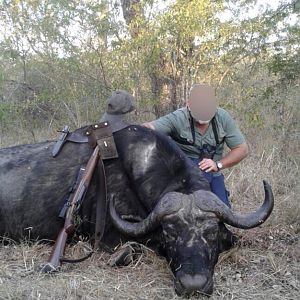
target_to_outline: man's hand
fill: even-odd
[[[204,159],[198,164],[200,169],[203,171],[208,172],[217,172],[218,170],[218,166],[217,168],[216,162],[211,159],[206,159],[206,158]]]
[[[235,165],[245,158],[248,154],[248,147],[246,143],[243,143],[234,148],[229,151],[226,156],[221,159],[221,162],[223,166],[222,169],[231,167]],[[207,172],[217,172],[218,168],[215,162],[211,159],[203,159],[198,165],[201,170]]]
[[[150,129],[155,130],[155,129],[154,125],[150,122],[146,122],[148,123],[142,123],[141,125]]]

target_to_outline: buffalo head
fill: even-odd
[[[252,213],[244,215],[237,214],[231,210],[216,196],[212,192],[200,190],[188,195],[176,192],[169,192],[163,196],[148,217],[140,222],[134,223],[126,221],[119,217],[115,209],[114,202],[110,201],[110,214],[114,224],[121,232],[130,236],[137,237],[145,234],[158,228],[161,228],[164,249],[175,278],[175,287],[178,294],[190,294],[197,292],[210,295],[213,289],[213,277],[214,267],[218,259],[219,253],[229,248],[232,244],[232,234],[225,228],[224,223],[238,228],[247,229],[261,225],[267,219],[271,212],[274,204],[272,191],[268,183],[264,182],[265,198],[264,202],[258,210]]]

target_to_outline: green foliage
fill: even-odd
[[[298,49],[298,52],[291,56],[290,56],[279,54],[274,55],[274,56],[269,64],[268,64],[270,72],[271,72],[277,75],[280,75],[282,81],[291,83],[296,81],[299,77],[300,76],[299,72],[300,68],[300,52]]]
[[[278,103],[272,103],[274,83],[266,82],[262,85],[249,86],[241,80],[247,80],[263,71],[266,65],[274,80],[289,83],[298,81],[299,57],[299,24],[290,20],[298,16],[296,6],[287,1],[275,9],[266,8],[254,17],[248,17],[256,5],[256,1],[220,1],[198,0],[186,1],[180,0],[168,1],[168,6],[163,10],[157,9],[161,1],[156,0],[146,1],[75,1],[56,0],[38,1],[33,0],[21,1],[4,1],[0,4],[1,24],[6,29],[0,39],[2,75],[1,83],[2,87],[1,97],[4,103],[20,107],[19,113],[24,114],[24,118],[35,118],[52,127],[65,122],[78,126],[98,119],[104,109],[107,96],[116,88],[126,89],[134,93],[137,99],[138,110],[142,113],[147,111],[158,116],[183,105],[190,86],[195,82],[209,82],[220,91],[229,90],[230,97],[220,103],[245,115],[244,121],[251,126],[263,126],[264,118],[260,111],[261,105],[267,105],[278,108]],[[238,96],[228,86],[236,86],[240,88]],[[222,13],[231,11],[232,18],[222,18]],[[237,100],[231,100],[235,95]]]
[[[12,117],[13,119],[15,109],[14,105],[13,105],[6,103],[1,103],[0,106],[0,122],[2,126],[6,124],[9,124],[11,120]]]

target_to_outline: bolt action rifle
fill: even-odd
[[[85,169],[81,175],[79,171],[77,181],[80,180],[75,185],[75,189],[71,192],[70,197],[66,205],[65,218],[64,226],[60,231],[53,247],[47,263],[42,267],[41,271],[45,273],[49,273],[57,271],[60,269],[62,262],[78,262],[90,257],[93,251],[83,258],[75,260],[70,260],[63,257],[65,250],[67,239],[69,235],[73,234],[75,230],[74,219],[76,213],[83,200],[90,183],[96,166],[99,160],[100,154],[100,150],[98,145],[97,145],[87,164]]]

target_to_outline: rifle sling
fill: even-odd
[[[77,259],[69,259],[64,257],[60,258],[60,262],[63,263],[61,262],[68,263],[78,263],[83,261],[89,258],[94,252],[95,251],[90,251],[87,255]]]
[[[96,192],[96,196],[97,200],[96,205],[96,219],[95,223],[94,250],[96,250],[99,245],[104,233],[106,220],[107,206],[107,189],[105,171],[104,167],[103,160],[100,152],[99,166],[98,171],[99,183],[99,187]]]
[[[95,146],[99,148],[99,153],[98,168],[96,174],[98,177],[99,187],[96,191],[96,199],[97,197],[96,206],[95,235],[94,238],[94,250],[96,250],[104,233],[105,229],[106,218],[107,208],[107,189],[105,171],[103,160],[115,158],[118,158],[118,154],[114,140],[113,136],[113,132],[109,122],[102,122],[97,124],[91,125],[86,131],[89,140],[89,144],[93,147]]]

